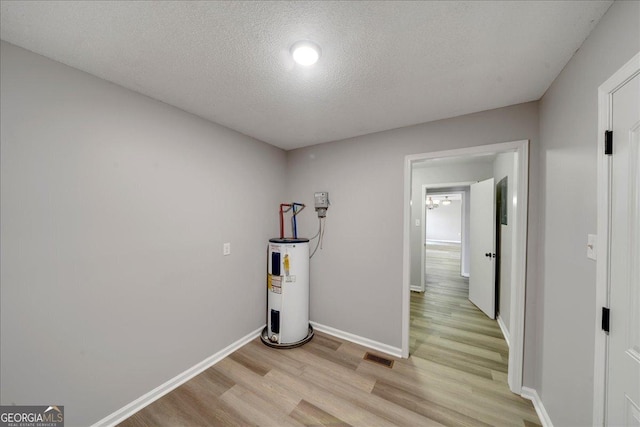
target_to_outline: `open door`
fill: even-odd
[[[495,188],[494,179],[492,178],[471,185],[470,210],[470,266],[469,289],[469,300],[485,313],[490,319],[495,319],[495,212]]]

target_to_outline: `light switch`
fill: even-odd
[[[415,222],[415,226],[418,227],[420,226],[420,219],[416,219]]]
[[[597,236],[593,234],[588,234],[587,251],[587,257],[591,259],[596,260],[597,240]]]

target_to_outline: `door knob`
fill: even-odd
[[[491,253],[485,253],[486,258],[487,257],[491,257]]]

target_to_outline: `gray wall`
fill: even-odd
[[[401,347],[402,300],[403,206],[403,187],[404,159],[406,155],[419,153],[526,139],[532,140],[532,151],[537,154],[538,134],[538,103],[527,103],[510,107],[368,135],[338,142],[317,145],[287,152],[288,170],[288,192],[290,199],[312,204],[313,191],[329,191],[332,204],[327,215],[324,249],[315,256],[311,264],[311,320],[396,347]],[[303,234],[312,235],[316,230],[316,220],[311,216],[305,216],[300,220]],[[536,234],[538,230],[535,221],[530,221],[530,234]]]
[[[410,251],[411,256],[410,263],[410,285],[420,287],[421,259],[424,253],[423,238],[423,228],[414,226],[416,219],[421,219],[422,215],[421,199],[422,186],[432,184],[445,184],[471,182],[484,180],[493,176],[493,167],[491,161],[470,163],[466,162],[458,164],[454,163],[443,166],[414,166],[412,170],[412,181],[411,198],[413,202],[411,206]],[[470,263],[469,251],[470,247],[469,239],[466,239],[463,251],[461,270],[468,275]],[[465,216],[465,228],[468,237],[470,222],[470,215]],[[469,214],[470,203],[469,202],[470,192],[466,191],[467,201],[465,208]],[[427,165],[431,165],[432,161],[426,161]],[[432,191],[441,191],[435,189]]]
[[[537,327],[541,333],[540,362],[543,368],[537,389],[554,425],[591,425],[592,417],[595,305],[595,262],[586,258],[586,234],[596,232],[596,206],[597,88],[640,50],[640,2],[616,1],[611,7],[541,100],[540,107],[540,121],[542,180],[541,212],[543,221],[541,248],[543,257],[541,278],[544,284],[543,305],[535,313]]]
[[[441,204],[438,208],[426,211],[426,239],[431,240],[447,242],[454,242],[461,243],[462,231],[462,200],[452,200],[449,205],[445,205]],[[438,198],[442,200],[444,198]]]
[[[493,165],[494,169],[493,176],[497,185],[506,176],[508,189],[507,194],[507,225],[499,225],[501,233],[500,243],[501,247],[500,272],[499,306],[498,308],[499,314],[503,321],[505,327],[509,332],[510,322],[510,311],[512,259],[513,254],[512,250],[513,228],[513,207],[512,203],[514,195],[514,185],[515,181],[514,172],[516,153],[500,153],[496,158]]]
[[[284,193],[286,157],[283,151],[112,84],[3,42],[1,46],[1,304],[1,404],[63,403],[69,426],[90,425],[264,324],[266,240],[278,232],[277,206]],[[232,242],[232,256],[222,257],[222,242]]]

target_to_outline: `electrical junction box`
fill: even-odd
[[[330,204],[329,199],[328,192],[317,192],[314,194],[315,208],[316,212],[318,213],[318,217],[321,218],[326,217],[326,212]]]

